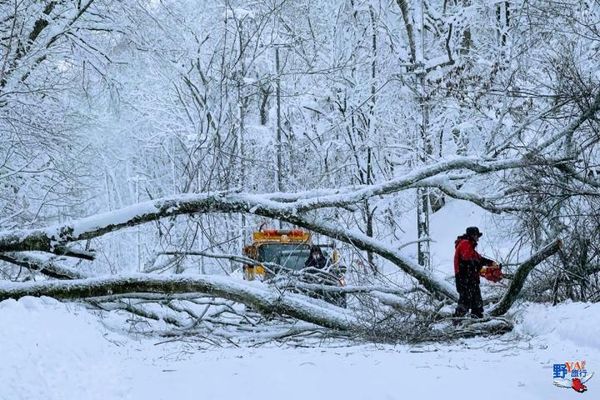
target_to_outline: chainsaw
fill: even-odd
[[[490,281],[495,283],[501,281],[503,278],[502,265],[494,261],[491,265],[483,266],[480,272],[480,276]]]

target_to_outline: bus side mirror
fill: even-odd
[[[257,257],[257,251],[256,247],[249,245],[251,246],[245,246],[243,249],[243,254],[247,257],[252,259],[256,259]]]

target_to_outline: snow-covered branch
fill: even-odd
[[[508,212],[529,210],[529,208],[525,206],[501,205],[496,205],[494,200],[507,195],[511,192],[508,190],[503,193],[496,194],[492,196],[482,196],[478,194],[457,189],[447,178],[433,178],[431,179],[424,180],[414,185],[416,187],[421,187],[436,188],[452,198],[468,201],[481,207],[491,212],[500,214]]]
[[[79,271],[67,267],[61,264],[60,261],[65,261],[64,257],[58,257],[51,255],[40,255],[27,252],[12,252],[7,253],[0,253],[0,260],[41,273],[49,277],[59,279],[82,279],[88,277]]]
[[[342,228],[338,225],[335,225],[313,218],[296,215],[285,217],[284,220],[305,228],[353,245],[361,250],[373,252],[388,260],[418,281],[424,287],[433,294],[456,301],[458,297],[454,288],[425,269],[406,257],[397,249],[384,243],[359,232]]]
[[[77,220],[64,224],[35,230],[0,232],[0,252],[13,251],[29,251],[36,250],[64,254],[63,246],[67,243],[94,238],[116,230],[176,215],[217,212],[226,213],[248,213],[266,217],[285,220],[292,219],[300,213],[327,207],[340,207],[361,202],[372,197],[392,194],[415,187],[426,179],[455,170],[465,169],[480,173],[485,173],[528,166],[553,164],[557,161],[541,160],[534,157],[495,161],[485,161],[472,157],[460,157],[448,161],[444,161],[424,167],[400,177],[380,184],[357,186],[328,190],[318,190],[314,193],[308,192],[285,196],[285,202],[274,200],[282,198],[282,194],[215,193],[180,195],[144,202],[113,211]],[[485,205],[482,199],[474,199],[470,196],[463,196]],[[431,187],[439,186],[437,182],[432,182]]]
[[[172,277],[157,275],[143,275],[137,274],[116,277],[60,281],[51,281],[19,284],[5,283],[0,284],[0,300],[30,296],[49,296],[60,299],[82,299],[129,293],[162,293],[166,294],[189,293],[202,293],[242,303],[268,314],[272,313],[286,315],[332,329],[349,331],[362,329],[358,319],[348,311],[325,302],[295,293],[282,293],[278,290],[264,285],[235,280],[229,277],[210,275],[192,275]]]
[[[447,173],[458,170],[467,170],[482,174],[495,172],[510,169],[523,168],[538,165],[555,165],[563,160],[546,160],[531,156],[527,157],[502,160],[485,160],[475,157],[458,157],[428,165],[397,178],[379,184],[347,187],[333,190],[327,195],[321,190],[318,196],[299,198],[294,204],[294,209],[299,212],[328,207],[339,207],[350,204],[358,203],[372,197],[393,194],[410,188],[428,186],[427,179],[438,176],[442,176]],[[431,187],[437,187],[439,182],[431,181]],[[451,193],[459,195],[459,190]],[[480,200],[483,205],[489,206]]]
[[[529,153],[531,155],[541,152],[551,146],[562,138],[573,134],[583,123],[592,118],[600,109],[600,92],[598,92],[594,98],[590,107],[583,112],[564,129],[558,132],[532,149]]]
[[[562,245],[561,241],[557,239],[552,242],[533,255],[519,266],[507,291],[498,304],[490,311],[490,315],[495,316],[500,316],[506,313],[518,298],[523,287],[525,281],[531,271],[539,264],[560,250]]]
[[[64,224],[33,230],[0,233],[0,252],[41,251],[64,255],[67,243],[94,238],[116,230],[176,215],[206,213],[247,213],[280,220],[347,242],[363,250],[375,253],[392,262],[414,278],[432,293],[456,300],[454,289],[405,257],[396,249],[360,233],[326,223],[319,219],[307,216],[305,212],[324,207],[338,207],[357,203],[371,197],[395,193],[422,184],[440,188],[439,182],[427,183],[426,179],[455,170],[468,170],[483,173],[538,164],[540,160],[531,158],[494,161],[484,161],[469,157],[462,157],[421,168],[402,177],[380,184],[345,188],[327,191],[319,190],[311,198],[309,193],[298,194],[295,202],[289,195],[284,202],[273,200],[282,194],[214,193],[181,195],[144,202],[117,210],[92,216]],[[466,199],[485,205],[483,198],[465,195]],[[87,253],[68,251],[69,255],[86,257]],[[459,192],[445,184],[444,189],[458,196]]]

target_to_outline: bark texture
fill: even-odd
[[[502,299],[492,309],[489,314],[493,316],[500,316],[505,314],[511,307],[518,298],[524,285],[526,279],[532,270],[539,264],[560,250],[562,244],[560,240],[556,239],[520,265],[515,273],[511,284]]]

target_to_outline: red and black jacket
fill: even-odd
[[[455,242],[454,269],[455,275],[458,274],[461,267],[470,267],[475,268],[479,271],[484,265],[491,265],[493,261],[482,256],[475,250],[477,243],[467,236],[459,236]]]

